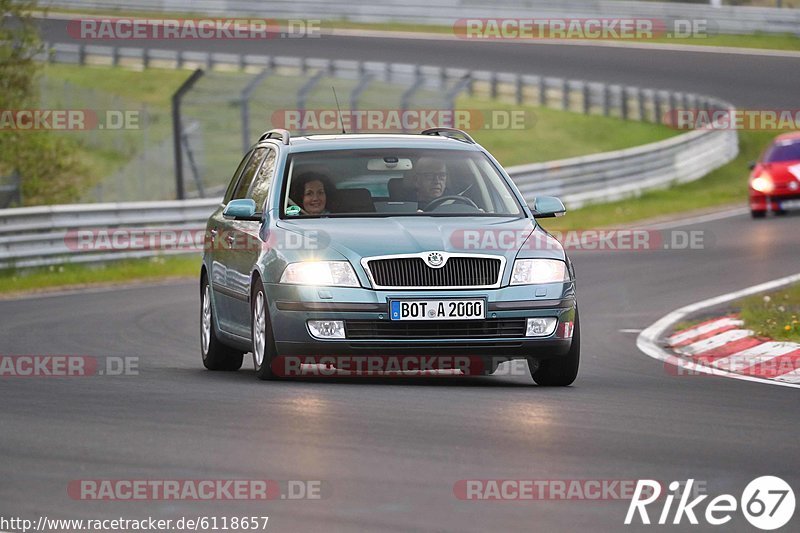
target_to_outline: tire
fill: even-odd
[[[554,358],[539,361],[538,367],[531,372],[531,377],[537,385],[544,386],[569,386],[577,379],[580,359],[580,324],[577,310],[576,310],[574,327],[572,340],[570,348],[566,355]],[[529,362],[529,368],[535,368],[535,366]]]
[[[777,210],[773,213],[777,216],[783,216],[787,214],[787,211],[785,210]]]
[[[755,211],[751,210],[751,216],[753,219],[757,219],[764,218],[766,215],[766,211]]]
[[[224,344],[218,339],[214,323],[213,308],[210,297],[210,286],[204,275],[201,282],[201,309],[200,313],[201,353],[203,364],[208,370],[217,371],[236,371],[242,367],[244,353],[234,349]]]
[[[253,347],[253,359],[256,376],[261,380],[270,380],[278,378],[273,371],[272,364],[277,355],[271,325],[268,318],[267,302],[263,287],[259,279],[257,285],[253,288],[251,302],[251,331]]]

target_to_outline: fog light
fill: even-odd
[[[311,335],[316,338],[325,339],[344,339],[345,337],[344,321],[320,320],[309,320],[308,325]]]
[[[551,335],[555,330],[557,323],[557,319],[554,317],[545,317],[543,318],[528,318],[527,321],[526,336],[531,337],[539,337]]]

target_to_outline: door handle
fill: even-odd
[[[212,241],[215,239],[218,233],[218,230],[215,228],[213,228],[209,230],[210,237]]]
[[[226,240],[229,244],[233,245],[235,241],[235,236],[233,235],[228,235],[227,237],[226,235]]]

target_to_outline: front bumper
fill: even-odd
[[[751,211],[766,211],[777,212],[792,209],[796,209],[800,208],[800,192],[795,191],[787,192],[780,192],[768,195],[750,189],[749,204]]]
[[[266,285],[270,309],[270,317],[278,355],[292,356],[354,356],[419,355],[462,356],[491,358],[504,357],[510,359],[531,357],[541,359],[565,355],[571,344],[568,324],[574,322],[576,305],[574,282],[532,286],[520,286],[483,290],[380,291],[361,288],[323,288],[274,284]],[[484,329],[489,332],[498,331],[494,324],[535,317],[557,317],[558,324],[554,333],[546,337],[512,336],[482,335],[473,331],[463,337],[449,335],[446,330],[441,337],[405,337],[383,338],[378,336],[371,338],[324,340],[312,337],[307,326],[307,320],[341,320],[380,324],[379,331],[385,332],[395,324],[389,319],[388,300],[402,298],[421,299],[487,298],[487,316]]]

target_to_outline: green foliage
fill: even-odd
[[[22,182],[22,197],[25,204],[30,205],[75,201],[88,181],[85,168],[72,154],[74,152],[64,140],[47,131],[12,131],[0,131],[0,175],[8,175],[15,171],[19,172]],[[36,108],[38,104],[36,81],[40,65],[33,59],[44,48],[31,12],[38,8],[36,0],[0,0],[0,26],[0,112]]]
[[[759,336],[764,336],[774,340],[800,342],[800,285],[792,285],[782,290],[765,295],[758,295],[747,298],[741,301],[741,316],[747,329],[751,329]]]

